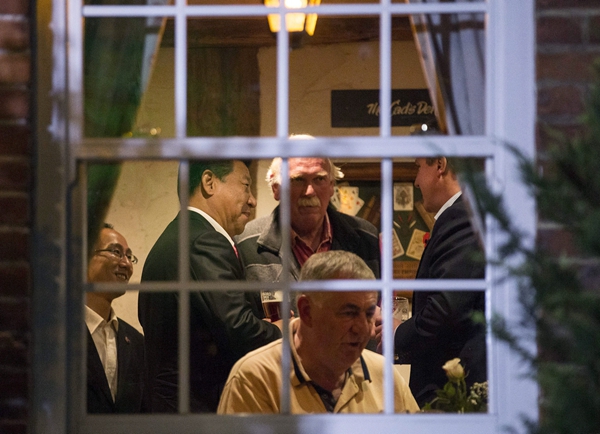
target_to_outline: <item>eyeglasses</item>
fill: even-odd
[[[130,253],[128,254],[124,254],[121,250],[112,248],[114,249],[103,249],[95,250],[95,253],[102,252],[108,252],[112,254],[115,258],[119,259],[119,261],[123,259],[123,257],[126,257],[132,264],[136,264],[138,261],[137,257]]]

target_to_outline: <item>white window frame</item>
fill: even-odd
[[[38,1],[39,56],[38,91],[40,96],[37,134],[39,141],[36,204],[39,211],[35,223],[34,261],[34,373],[32,405],[33,432],[47,433],[140,432],[167,433],[251,432],[262,431],[311,433],[390,432],[430,433],[499,432],[506,426],[521,427],[521,415],[537,418],[537,385],[522,376],[527,371],[517,356],[488,333],[488,367],[491,394],[489,414],[453,415],[449,414],[395,415],[391,404],[392,386],[385,387],[386,410],[384,415],[230,416],[187,414],[185,398],[180,402],[184,415],[87,416],[81,405],[84,343],[78,324],[82,323],[83,292],[73,289],[68,282],[81,280],[82,269],[74,273],[69,265],[81,262],[81,252],[72,252],[72,238],[78,236],[69,226],[81,227],[81,204],[71,188],[77,179],[76,163],[101,158],[130,159],[184,159],[190,157],[257,158],[319,156],[335,158],[377,158],[382,160],[382,230],[391,234],[392,196],[392,158],[444,155],[486,158],[486,174],[505,201],[514,223],[532,237],[535,232],[535,210],[533,201],[520,182],[515,161],[502,144],[511,143],[529,157],[534,157],[535,91],[534,62],[534,0],[491,0],[484,2],[425,4],[403,4],[382,0],[380,4],[322,5],[318,10],[319,15],[380,15],[380,98],[382,107],[390,106],[391,66],[391,15],[451,12],[486,12],[486,123],[484,136],[450,137],[391,137],[390,117],[381,117],[380,137],[327,137],[288,146],[288,55],[287,33],[279,32],[277,42],[277,137],[227,138],[186,137],[186,20],[192,16],[266,16],[268,10],[262,6],[187,6],[185,0],[176,0],[173,6],[143,6],[83,7],[81,0]],[[175,17],[175,100],[176,138],[152,140],[152,145],[144,139],[88,139],[82,137],[83,51],[82,16],[133,16]],[[485,281],[393,280],[390,237],[382,237],[382,280],[372,284],[383,291],[383,300],[391,300],[392,290],[427,289],[477,289],[486,291],[488,320],[494,310],[510,320],[518,320],[517,288],[512,280],[496,282],[503,270],[488,265]],[[487,254],[491,259],[501,237],[489,220],[486,242]],[[391,309],[384,305],[387,359],[392,361]],[[176,287],[184,291],[203,288],[206,284],[182,282]],[[349,282],[329,282],[329,290],[346,289]],[[161,285],[138,285],[139,289],[161,289]],[[289,213],[282,212],[284,228],[289,226]],[[300,288],[302,284],[284,282],[288,289]],[[227,287],[244,289],[244,283],[230,283]],[[186,327],[182,327],[181,343],[186,341]],[[391,378],[391,364],[385,368],[386,378]],[[290,355],[284,350],[284,371]],[[284,192],[289,187],[284,175]],[[184,253],[187,243],[180,243]]]

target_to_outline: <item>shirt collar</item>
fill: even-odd
[[[433,219],[437,220],[442,213],[448,208],[454,204],[457,199],[461,196],[462,192],[460,191],[459,191],[448,200],[440,209],[436,214]]]
[[[219,223],[218,223],[209,215],[205,212],[199,209],[194,207],[189,206],[186,208],[190,211],[196,212],[206,219],[213,227],[216,231],[223,235],[230,243],[234,247],[234,241],[230,236]]]
[[[294,336],[299,326],[300,322],[300,318],[293,318],[290,323],[290,344],[292,356],[293,371],[291,374],[291,382],[292,386],[298,386],[312,381],[304,369],[295,347],[294,342]],[[364,381],[371,381],[370,375],[366,363],[361,355],[348,370],[349,377],[356,377],[356,383],[360,384]]]
[[[118,320],[114,311],[111,306],[109,320],[105,321],[99,314],[86,305],[85,316],[85,322],[90,333],[93,334],[97,329],[105,324],[111,324],[115,331],[118,331]]]
[[[324,217],[323,224],[319,246],[320,247],[323,243],[328,242],[332,242],[332,230],[330,221],[327,211]],[[290,229],[292,240],[292,248],[294,247],[298,239],[302,241],[298,234],[291,227]],[[318,247],[317,250],[318,252]]]

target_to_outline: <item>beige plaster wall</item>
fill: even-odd
[[[333,129],[330,125],[330,90],[335,89],[379,89],[378,43],[356,43],[331,46],[307,47],[292,51],[290,57],[290,133],[303,133],[319,136],[354,135],[378,135],[378,128]],[[131,283],[139,283],[144,261],[150,249],[164,228],[177,214],[179,207],[176,192],[177,162],[140,161],[124,163],[107,218],[125,237],[140,262],[134,267]],[[157,57],[154,71],[138,115],[136,134],[145,135],[153,128],[160,128],[162,137],[174,137],[174,49],[161,49]],[[263,136],[275,135],[276,127],[275,48],[264,48],[259,51],[261,130]],[[426,88],[413,42],[394,42],[393,47],[393,88]],[[257,203],[257,217],[269,214],[276,204],[264,179],[270,161],[260,161],[257,177],[254,181],[258,186]],[[137,317],[137,291],[129,291],[126,295],[113,302],[114,309],[120,317],[141,330]],[[391,132],[396,135],[408,134],[408,127],[397,127]]]
[[[377,42],[365,42],[317,46],[311,46],[291,51],[289,67],[290,75],[289,93],[290,103],[289,133],[303,133],[315,136],[355,136],[378,135],[378,128],[331,128],[331,105],[330,96],[331,90],[344,89],[379,89],[379,46]],[[268,85],[276,82],[276,47],[262,48],[258,56],[261,75],[261,133],[265,136],[274,136],[276,132],[276,112],[275,108],[276,94],[275,85]],[[414,43],[410,42],[392,42],[392,88],[426,88],[425,82]],[[405,135],[409,133],[409,127],[393,127],[392,135]]]

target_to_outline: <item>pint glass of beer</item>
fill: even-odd
[[[269,318],[271,322],[279,321],[282,317],[281,314],[281,304],[283,295],[281,291],[261,291],[261,295],[263,308],[264,312],[266,318]]]

